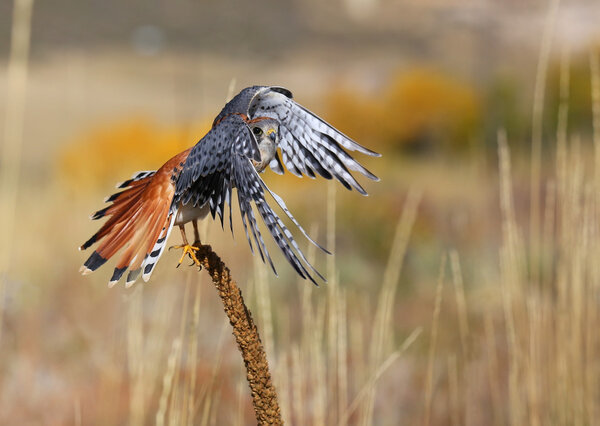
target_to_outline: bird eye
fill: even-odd
[[[257,136],[263,135],[262,134],[263,132],[261,128],[258,127],[254,127],[253,130],[254,135]]]

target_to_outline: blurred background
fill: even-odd
[[[600,5],[596,0],[540,1],[293,0],[132,2],[0,1],[0,125],[2,132],[0,203],[3,236],[0,240],[0,424],[253,424],[254,418],[241,358],[207,274],[184,266],[175,270],[178,253],[166,252],[148,284],[107,289],[111,264],[84,278],[77,271],[89,254],[76,250],[100,225],[88,219],[116,185],[139,170],[152,170],[202,137],[227,99],[246,86],[257,84],[287,86],[299,102],[360,143],[383,154],[381,158],[356,158],[382,179],[378,183],[362,180],[369,198],[328,182],[264,173],[264,179],[316,239],[335,251],[334,257],[311,253],[329,283],[316,287],[297,278],[270,240],[279,278],[252,257],[239,224],[233,237],[214,222],[203,223],[203,237],[230,267],[259,326],[287,424],[593,424],[600,409],[600,339],[596,329],[600,291],[599,245],[600,191]]]

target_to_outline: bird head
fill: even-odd
[[[260,118],[251,121],[251,128],[254,135],[259,145],[268,138],[269,143],[274,144],[278,144],[279,124],[277,120],[270,118],[264,118]]]
[[[254,120],[250,123],[252,132],[257,142],[259,148],[261,159],[259,162],[253,160],[253,164],[258,172],[262,172],[274,157],[275,157],[279,140],[279,121],[269,118],[260,118]]]

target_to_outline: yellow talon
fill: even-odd
[[[186,254],[190,256],[190,257],[197,266],[201,267],[201,263],[200,262],[197,258],[195,253],[200,250],[200,248],[189,244],[185,244],[183,245],[173,246],[169,248],[172,249],[183,249],[183,251],[182,255],[179,260],[177,267],[179,267],[183,261],[184,257],[185,259]]]
[[[196,222],[193,221],[196,240],[192,245],[189,244],[185,233],[185,229],[183,224],[179,225],[182,237],[183,243],[182,245],[172,246],[168,249],[170,250],[174,248],[177,249],[183,249],[183,252],[179,260],[177,267],[178,268],[181,264],[186,255],[189,255],[194,264],[200,268],[202,267],[201,263],[196,256],[196,252],[200,250],[201,245],[198,234]]]

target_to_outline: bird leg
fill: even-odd
[[[197,266],[201,267],[201,263],[197,258],[195,253],[201,249],[196,244],[192,245],[189,244],[186,237],[184,225],[179,225],[182,237],[183,243],[182,245],[174,246],[170,246],[169,250],[174,248],[177,249],[183,249],[183,253],[179,260],[177,267],[178,269],[187,253],[190,257]]]
[[[194,241],[193,246],[199,247],[202,245],[200,239],[197,220],[193,220],[192,222],[194,230],[194,237],[195,237]]]

